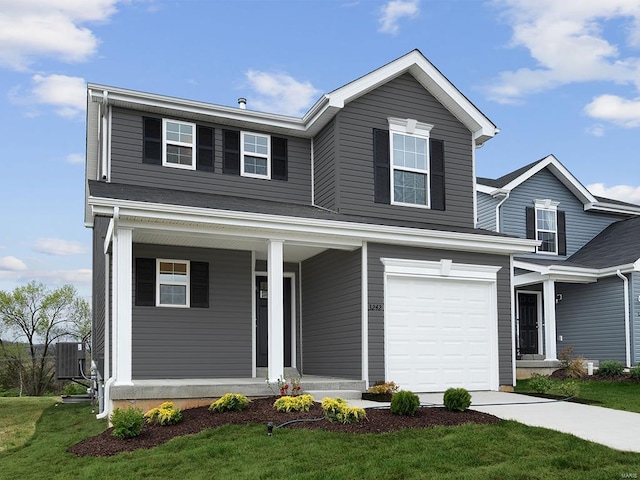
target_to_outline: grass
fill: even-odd
[[[369,478],[384,479],[425,478],[450,479],[483,479],[490,478],[513,479],[608,479],[640,474],[640,454],[621,452],[565,434],[508,421],[482,426],[442,427],[376,435],[354,435],[302,430],[279,430],[268,438],[264,425],[228,426],[177,439],[154,449],[122,454],[107,458],[78,458],[66,452],[67,448],[81,439],[96,434],[105,428],[105,421],[97,421],[86,404],[60,404],[46,408],[37,424],[35,435],[24,446],[0,453],[1,477],[6,478],[37,479],[97,478],[137,479],[142,478],[165,479],[183,478],[196,479],[225,478],[252,479],[292,478],[315,479]]]
[[[613,382],[601,380],[586,380],[588,381],[572,380],[578,384],[580,389],[578,397],[599,402],[598,406],[633,412],[640,413],[640,383],[617,382]],[[533,391],[529,386],[528,380],[519,380],[515,388],[515,393],[529,393]],[[557,380],[552,380],[555,386],[563,381]]]
[[[37,420],[39,419],[44,409],[61,401],[60,397],[0,397],[0,451],[2,451],[21,446],[34,434]]]

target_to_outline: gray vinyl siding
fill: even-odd
[[[92,358],[97,362],[101,375],[104,375],[105,337],[105,303],[107,300],[105,297],[105,269],[108,267],[105,265],[104,242],[109,223],[109,218],[97,216],[94,220],[93,228],[92,271],[92,325],[91,346]]]
[[[334,138],[335,122],[331,121],[313,140],[314,189],[315,204],[328,209],[336,210],[336,192],[337,184],[335,162],[335,147]]]
[[[362,380],[362,356],[361,275],[361,251],[348,252],[333,250],[328,250],[303,262],[302,267],[302,325],[303,373],[309,375],[321,375]]]
[[[450,259],[455,263],[460,263],[497,266],[501,267],[497,274],[498,347],[499,367],[499,385],[513,385],[511,301],[510,266],[509,256],[505,256],[443,250],[431,250],[379,244],[368,244],[368,304],[384,304],[384,267],[380,258],[394,258],[429,261],[439,261],[443,259]],[[384,347],[384,311],[370,311],[368,316],[369,336],[369,382],[381,380],[393,381],[385,378]]]
[[[557,352],[568,346],[572,346],[576,355],[582,356],[588,359],[601,361],[614,360],[625,363],[625,327],[623,281],[616,276],[599,279],[596,283],[584,284],[555,283],[556,294],[562,294],[562,300],[556,304],[556,330],[558,336],[563,335],[563,342],[557,341]]]
[[[460,122],[409,74],[404,74],[346,105],[336,118],[337,167],[339,172],[339,198],[338,209],[341,213],[411,221],[426,222],[444,225],[474,227],[474,199],[472,153],[472,136],[468,129]],[[374,203],[373,128],[389,130],[388,117],[407,118],[434,125],[430,137],[444,141],[445,163],[446,212],[408,206],[388,205]]]
[[[481,192],[477,192],[477,208],[478,214],[477,223],[477,227],[483,229],[494,231],[497,229],[496,222],[496,211],[495,209],[500,200],[495,198],[490,195]]]
[[[248,377],[252,376],[252,306],[253,284],[250,252],[150,245],[144,244],[133,244],[133,258],[162,258],[209,262],[209,308],[189,308],[147,307],[135,306],[135,259],[133,269],[133,332],[132,375],[134,379]]]
[[[631,304],[630,314],[632,341],[632,362],[635,366],[640,364],[640,273],[634,272],[629,275],[631,275],[631,280],[630,284],[631,292],[630,304]]]
[[[583,205],[548,169],[543,169],[517,187],[512,190],[509,198],[500,209],[501,219],[501,232],[526,238],[526,228],[525,207],[534,205],[535,199],[550,199],[555,202],[559,202],[558,209],[566,212],[567,257],[573,254],[609,225],[623,218],[619,216],[590,212],[585,212]]]
[[[288,181],[249,178],[222,173],[222,127],[199,122],[198,124],[215,128],[215,159],[214,172],[196,171],[142,163],[143,141],[142,143],[143,127],[142,117],[140,113],[114,108],[112,124],[111,175],[111,182],[197,192],[218,194],[267,200],[272,200],[309,205],[311,200],[310,140],[286,136],[288,140]]]

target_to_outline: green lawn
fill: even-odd
[[[586,479],[632,478],[640,473],[640,454],[620,452],[564,434],[507,421],[485,426],[471,425],[460,427],[411,430],[390,434],[370,435],[353,435],[301,430],[278,429],[272,438],[267,436],[264,425],[246,426],[229,426],[178,439],[155,449],[122,454],[108,458],[78,458],[66,452],[68,446],[105,428],[105,421],[97,421],[87,404],[60,404],[45,409],[32,439],[24,446],[0,453],[0,477],[27,479],[109,478],[126,479],[210,479],[214,478],[255,479],[301,478],[306,479],[396,479],[419,478],[456,479]]]
[[[34,434],[36,423],[40,417],[44,409],[61,401],[60,397],[0,397],[0,451],[21,446]]]
[[[580,398],[597,401],[599,406],[633,412],[640,413],[640,383],[630,383],[587,380],[589,381],[572,380],[579,385],[580,390],[578,395]],[[515,393],[525,393],[532,392],[528,380],[519,380],[515,388]],[[552,380],[553,384],[557,385],[562,381],[556,380]]]

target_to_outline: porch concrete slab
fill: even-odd
[[[543,399],[530,396],[504,392],[484,391],[480,392],[471,392],[472,398],[471,409],[494,415],[502,419],[517,421],[526,425],[550,429],[574,435],[580,438],[607,446],[618,450],[636,452],[640,453],[640,414],[589,405]],[[443,393],[427,393],[419,395],[422,405],[442,406],[443,402]],[[350,405],[366,408],[388,406],[388,403],[348,400]]]

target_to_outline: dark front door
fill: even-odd
[[[256,339],[256,367],[268,367],[268,286],[267,277],[256,277],[256,308],[257,312]],[[284,367],[291,367],[291,278],[283,278],[284,346]]]
[[[518,316],[519,322],[520,354],[538,354],[538,303],[536,294],[522,293],[518,293]]]

